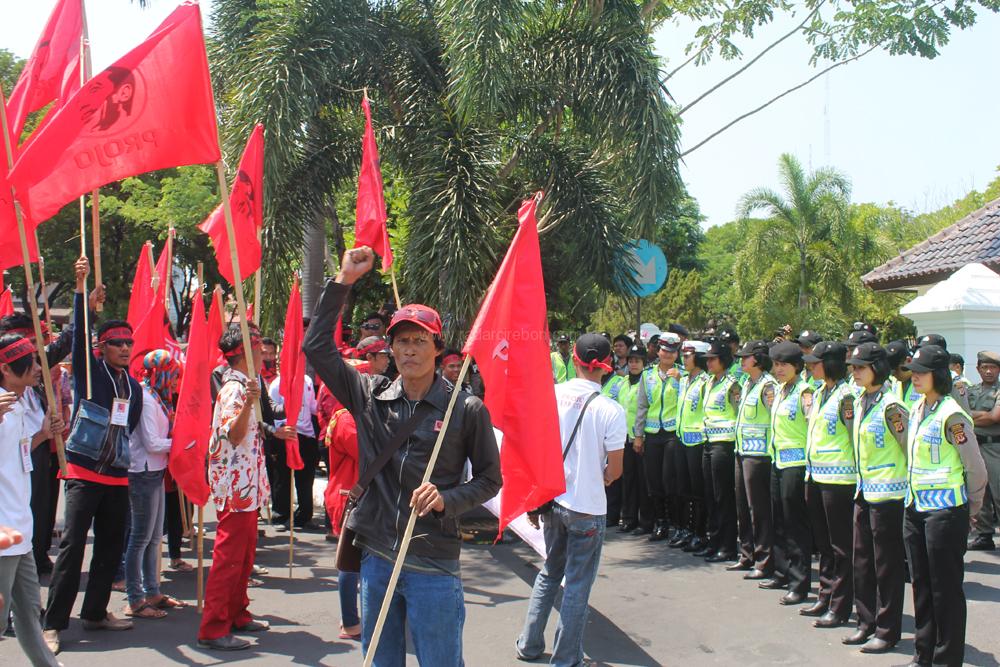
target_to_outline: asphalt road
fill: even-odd
[[[869,657],[839,643],[846,630],[816,630],[795,610],[778,605],[779,592],[758,590],[755,583],[659,544],[610,532],[592,596],[585,650],[591,665],[857,665],[867,667],[907,664],[912,653],[912,606],[908,590],[903,639],[893,653]],[[269,528],[260,544],[258,563],[270,569],[260,588],[251,589],[252,612],[272,622],[272,631],[255,637],[257,643],[251,650],[227,655],[200,650],[195,644],[198,615],[193,607],[172,612],[163,620],[137,620],[135,630],[119,633],[84,633],[77,619],[63,635],[64,649],[59,658],[68,667],[84,665],[143,667],[174,664],[207,665],[229,662],[251,665],[360,665],[359,645],[338,639],[339,608],[333,546],[319,533],[297,534],[294,575],[288,579],[288,533]],[[523,622],[539,558],[522,543],[493,546],[466,545],[462,561],[467,610],[464,638],[466,664],[472,667],[514,665],[513,644]],[[968,556],[965,588],[968,599],[967,665],[1000,666],[1000,554],[977,552]],[[166,592],[194,603],[195,575],[165,573],[162,586]],[[0,666],[27,664],[15,640],[0,640]],[[122,594],[114,593],[112,605],[116,613],[125,604]],[[554,613],[547,632],[550,646],[556,625]],[[211,522],[205,551],[211,553]]]

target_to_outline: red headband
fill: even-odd
[[[127,327],[113,327],[102,333],[99,338],[99,342],[103,343],[109,340],[120,339],[131,339],[133,336],[133,331]]]
[[[446,366],[453,362],[461,363],[463,360],[463,356],[456,354],[452,354],[444,357],[441,362],[442,366]]]
[[[10,334],[16,334],[33,338],[35,334],[33,327],[25,327],[23,328],[15,328],[7,330],[5,333]],[[49,332],[46,322],[43,319],[40,323],[40,326],[43,336],[47,336]]]
[[[609,363],[611,357],[609,356],[602,360],[593,360],[589,362],[585,362],[580,359],[575,350],[574,349],[573,356],[574,360],[582,366],[586,368],[590,371],[594,371],[595,369],[599,368],[607,372],[613,372],[613,369]]]
[[[30,338],[21,338],[1,349],[0,350],[0,363],[5,363],[9,364],[28,355],[36,352],[36,348]]]
[[[244,350],[242,342],[236,347],[228,352],[223,352],[223,356],[228,359],[244,355]],[[250,336],[251,348],[257,347],[261,344],[262,338],[258,335],[252,335]]]
[[[365,347],[356,349],[356,353],[359,359],[364,359],[365,355],[368,354],[388,353],[388,346],[384,340],[379,340]]]

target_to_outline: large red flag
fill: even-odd
[[[179,488],[197,505],[202,506],[208,501],[209,489],[206,480],[206,461],[212,421],[212,408],[210,378],[212,367],[210,350],[218,343],[210,341],[205,315],[203,299],[199,291],[194,298],[188,341],[187,356],[180,388],[172,436],[173,440],[169,461],[169,470]]]
[[[363,142],[363,148],[356,206],[355,247],[369,246],[382,257],[383,270],[389,270],[393,260],[387,229],[387,216],[378,151],[372,127],[370,107],[366,95],[362,102],[366,121]]]
[[[483,303],[466,342],[464,352],[475,357],[486,387],[485,401],[494,424],[504,434],[501,452],[503,487],[501,495],[500,531],[513,519],[565,492],[565,480],[561,452],[560,428],[549,359],[545,297],[534,199],[523,203],[519,212],[519,228]]]
[[[63,104],[52,120],[34,134],[30,143],[24,148],[8,178],[30,219],[37,223],[52,217],[63,205],[107,183],[154,170],[191,164],[214,163],[220,159],[215,113],[198,4],[184,4],[178,7],[146,41],[98,74]]]
[[[166,278],[170,270],[167,246],[163,247],[155,268],[156,280],[156,289],[152,291],[152,301],[145,304],[146,310],[137,324],[133,324],[133,337],[134,341],[130,363],[133,373],[137,374],[146,353],[158,349],[165,349],[166,344],[164,324],[167,316],[165,302]]]
[[[1,291],[0,292],[0,317],[4,317],[9,315],[13,315],[15,311],[13,304],[11,287],[4,288],[0,287]]]
[[[225,363],[225,358],[218,346],[221,337],[224,331],[224,326],[221,297],[221,291],[218,287],[212,293],[212,297],[211,304],[208,316],[208,336],[210,353],[209,358],[214,361],[213,367],[221,365]]]
[[[230,193],[230,202],[238,254],[241,281],[260,269],[262,254],[258,233],[263,227],[263,178],[264,156],[264,126],[258,123],[251,134],[240,162],[239,168]],[[214,248],[220,273],[230,284],[235,283],[229,242],[222,204],[220,204],[198,228],[210,236]]]
[[[151,305],[155,295],[152,285],[152,276],[153,268],[150,261],[150,249],[151,243],[147,241],[141,247],[130,295],[129,305],[126,318],[133,330],[137,328]]]
[[[57,101],[57,107],[80,88],[80,56],[83,27],[82,0],[58,0],[29,59],[26,63],[15,86],[12,91],[7,106],[9,128],[13,146],[17,146],[28,115],[44,107],[53,101]]]
[[[304,334],[302,301],[297,278],[293,284],[287,308],[280,360],[279,392],[283,399],[286,418],[290,426],[296,426],[301,408],[304,388],[305,356],[302,351],[302,346]],[[300,454],[298,437],[286,441],[286,462],[293,470],[301,470],[305,466]]]
[[[0,168],[0,271],[24,264],[17,222],[10,185],[7,179],[6,159],[2,158]],[[38,262],[38,250],[33,231],[34,227],[26,222],[25,226],[27,243],[29,248],[29,261]]]

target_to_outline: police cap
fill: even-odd
[[[688,329],[679,323],[673,323],[668,326],[668,331],[670,332],[686,338],[690,336]]]
[[[947,370],[950,362],[950,357],[946,350],[940,346],[932,344],[925,344],[918,348],[914,354],[910,363],[904,366],[909,370],[917,372],[929,372],[937,370]]]
[[[759,353],[768,354],[768,342],[761,340],[754,340],[745,342],[738,352],[733,355],[740,358],[753,356],[755,354]]]
[[[852,348],[864,343],[873,342],[877,342],[875,335],[864,329],[860,329],[851,332],[847,339],[846,344],[847,348]]]
[[[991,364],[1000,366],[1000,353],[989,351],[980,351],[977,355],[977,360],[978,364]]]
[[[740,344],[740,338],[736,331],[729,326],[720,328],[718,335],[721,340],[727,343],[733,343]]]
[[[634,344],[629,348],[627,353],[626,358],[627,359],[635,357],[639,358],[645,361],[647,354],[646,348],[642,345]]]
[[[800,346],[807,347],[813,347],[824,339],[817,331],[806,329],[800,333],[800,334],[795,340]]]
[[[863,366],[867,366],[875,363],[880,360],[888,360],[887,350],[883,348],[875,342],[867,342],[859,345],[854,348],[847,360],[848,365]]]
[[[724,354],[724,349],[726,348],[726,344],[720,337],[712,336],[704,339],[704,342],[708,344],[709,348],[705,355],[707,357],[718,357]]]
[[[887,360],[891,368],[896,368],[902,364],[911,353],[909,348],[904,341],[899,340],[895,340],[888,343],[885,348],[887,356]]]
[[[844,344],[836,341],[820,341],[814,347],[811,354],[807,354],[802,357],[803,362],[814,363],[822,361],[824,359],[844,359],[847,354],[847,349]]]
[[[927,334],[919,338],[916,345],[918,348],[927,345],[934,345],[940,347],[945,350],[947,350],[947,343],[945,337],[939,334],[931,333],[933,334]]]
[[[786,363],[800,363],[803,359],[802,351],[800,347],[797,343],[785,341],[775,344],[770,350],[769,356],[774,361]]]

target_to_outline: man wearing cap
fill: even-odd
[[[651,366],[658,363],[659,347],[660,338],[662,334],[660,333],[655,333],[649,338],[646,344],[646,365]]]
[[[718,336],[729,348],[733,361],[728,371],[742,387],[748,377],[742,369],[740,359],[736,358],[736,354],[740,349],[740,337],[733,328],[727,326],[719,329]]]
[[[970,388],[969,399],[975,432],[988,473],[988,484],[982,511],[976,517],[974,523],[977,535],[968,547],[972,550],[995,550],[995,545],[993,536],[997,519],[1000,519],[1000,383],[997,378],[1000,373],[1000,353],[989,351],[980,351],[977,356],[977,369],[982,381]]]
[[[618,403],[599,393],[601,375],[611,371],[611,345],[602,335],[583,334],[576,342],[574,357],[577,378],[556,387],[567,492],[554,499],[551,509],[541,514],[546,548],[546,561],[535,581],[523,630],[516,644],[516,655],[519,660],[533,661],[542,656],[545,648],[544,628],[562,583],[565,581],[555,642],[550,662],[554,665],[581,665],[583,660],[583,644],[590,591],[596,577],[605,530],[605,495],[603,490],[621,475],[626,431],[626,413]],[[529,520],[537,526],[537,520],[529,514]]]
[[[302,348],[321,379],[356,420],[361,476],[415,414],[418,421],[412,435],[392,454],[359,499],[346,525],[356,533],[355,543],[361,550],[362,650],[367,652],[411,511],[417,514],[414,532],[374,660],[375,665],[400,665],[405,661],[407,626],[420,664],[453,667],[462,664],[462,633],[465,615],[459,563],[461,543],[458,519],[463,513],[495,496],[502,485],[498,449],[488,412],[480,400],[461,391],[457,399],[429,483],[421,484],[454,388],[436,374],[436,358],[444,348],[439,314],[429,307],[418,304],[406,305],[395,312],[388,328],[389,344],[401,375],[394,381],[375,375],[362,375],[345,363],[335,349],[332,336],[338,316],[353,284],[373,268],[372,249],[364,247],[346,251],[337,278],[327,282]],[[463,482],[467,459],[471,465],[471,477]]]
[[[814,346],[823,341],[823,337],[817,331],[807,329],[802,331],[795,341],[799,345],[803,355],[808,355],[812,353]],[[815,380],[811,374],[810,367],[807,365],[800,375],[804,381],[810,384],[814,389],[818,389],[822,384],[822,380]]]
[[[557,350],[550,354],[553,370],[553,379],[556,384],[564,382],[575,377],[575,372],[570,353],[570,338],[565,334],[560,334],[557,339]]]
[[[685,341],[682,346],[682,356],[686,375],[680,380],[677,421],[679,444],[676,449],[676,472],[678,492],[683,502],[678,519],[678,530],[669,543],[670,548],[680,548],[687,552],[707,556],[706,523],[710,499],[706,493],[703,466],[705,435],[705,387],[709,378],[707,371],[708,364],[706,354],[711,347],[702,341]]]
[[[767,405],[772,404],[776,380],[768,373],[771,367],[767,343],[762,340],[748,341],[736,354],[747,377],[741,392],[736,429],[736,498],[738,518],[739,560],[730,570],[749,570],[743,578],[753,580],[771,578],[774,572],[773,548],[774,536],[771,501],[771,463],[768,444],[770,439],[770,409]],[[765,395],[770,396],[767,403],[764,399]]]
[[[706,495],[711,494],[706,551],[710,552],[704,558],[709,562],[736,561],[737,524],[735,493],[735,447],[737,415],[740,399],[740,384],[728,371],[732,363],[732,356],[728,343],[717,337],[707,339],[710,348],[706,354],[709,377],[705,385],[705,428],[706,440],[703,456],[703,476],[705,480]]]
[[[680,371],[675,367],[680,341],[676,334],[666,333],[659,337],[658,364],[643,371],[638,392],[633,444],[635,451],[643,456],[646,484],[652,505],[653,531],[649,538],[652,542],[668,539],[670,520],[679,520],[677,516],[669,516],[668,503],[676,490],[674,480],[676,476],[674,460],[677,443],[677,424]]]
[[[618,394],[618,401],[625,411],[626,417],[627,435],[623,458],[623,471],[621,479],[622,493],[622,502],[619,532],[639,534],[651,534],[653,529],[653,516],[652,503],[646,487],[644,457],[641,452],[635,445],[635,437],[644,433],[644,426],[637,422],[638,398],[645,390],[645,385],[642,381],[645,364],[646,352],[642,344],[635,344],[629,348],[626,356],[628,364],[628,375]]]
[[[73,428],[66,444],[67,471],[65,475],[65,526],[51,580],[43,625],[46,642],[54,654],[60,650],[59,632],[66,629],[79,587],[84,554],[91,525],[95,526],[93,551],[81,616],[85,630],[127,630],[132,628],[132,621],[117,618],[107,610],[114,577],[123,552],[128,502],[128,437],[139,424],[142,407],[141,386],[127,374],[133,342],[131,325],[121,320],[108,320],[98,328],[100,359],[91,359],[89,380],[91,395],[88,401],[87,357],[92,353],[88,332],[84,324],[84,284],[89,271],[89,261],[82,256],[75,264],[76,291],[74,295],[74,333],[72,359],[75,403]],[[96,430],[86,427],[100,423]]]

